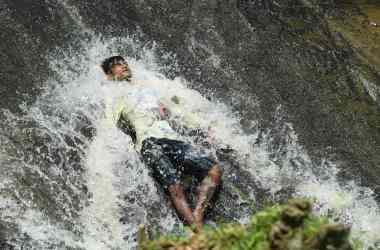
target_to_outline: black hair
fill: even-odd
[[[110,74],[113,66],[116,64],[122,63],[126,63],[126,60],[121,56],[114,56],[107,58],[102,62],[101,66],[105,74]]]

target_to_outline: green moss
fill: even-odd
[[[343,113],[347,117],[352,120],[363,119],[362,123],[363,122],[371,128],[380,132],[380,117],[378,114],[378,108],[374,102],[372,105],[365,100],[354,100],[346,98],[342,100],[339,104],[338,102],[336,106],[338,112]]]
[[[339,71],[332,71],[326,74],[321,75],[319,80],[323,83],[334,84],[336,84],[339,80],[341,76]]]
[[[324,41],[325,39],[325,38],[321,33],[314,31],[308,31],[310,32],[305,32],[303,35],[304,39],[308,40],[309,41],[320,43]]]
[[[289,19],[285,22],[289,25],[289,27],[295,30],[304,30],[306,27],[306,22],[301,19]]]
[[[316,76],[321,85],[323,93],[324,102],[329,112],[334,112],[341,115],[346,121],[351,122],[356,121],[353,125],[355,124],[359,126],[366,126],[365,130],[372,129],[372,131],[376,131],[380,132],[380,118],[378,105],[368,93],[362,81],[363,78],[374,83],[378,81],[374,72],[367,64],[360,64],[356,67],[356,71],[350,77],[349,73],[345,73],[345,69],[339,69],[323,74],[322,73]],[[348,76],[353,81],[347,81]]]
[[[163,236],[154,240],[149,240],[146,236],[142,235],[139,246],[140,250],[163,250],[167,249],[176,250],[215,250],[219,249],[228,250],[243,250],[248,249],[252,250],[287,249],[303,249],[307,250],[328,249],[332,248],[331,244],[334,244],[335,249],[349,249],[348,237],[349,229],[343,225],[329,224],[328,219],[321,217],[315,216],[311,214],[311,205],[308,201],[302,200],[294,200],[285,205],[275,205],[255,214],[252,218],[251,223],[246,226],[238,224],[225,224],[215,228],[206,227],[197,233],[189,231],[188,235],[183,237],[173,236]],[[358,242],[355,246],[359,246]]]
[[[328,44],[329,43],[329,39],[321,30],[315,29],[317,30],[310,29],[306,29],[304,33],[302,34],[302,38],[303,40],[309,42],[307,43],[314,44],[320,46],[324,44]]]
[[[380,27],[379,29],[380,21],[380,5],[372,4],[359,4],[362,13],[352,12],[349,8],[346,12],[350,13],[344,18],[333,18],[328,21],[330,28],[333,32],[338,32],[343,35],[343,36],[357,52],[358,56],[369,65],[373,66],[377,72],[380,72]],[[372,24],[378,24],[376,26]]]

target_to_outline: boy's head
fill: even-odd
[[[114,56],[107,58],[102,62],[101,66],[104,72],[109,80],[116,80],[120,81],[125,80],[130,81],[131,77],[132,77],[131,70],[130,70],[126,61],[122,56]]]

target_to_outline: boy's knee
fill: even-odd
[[[168,187],[169,193],[170,193],[172,197],[181,198],[185,197],[184,196],[184,188],[182,184],[180,183],[174,183],[176,184],[172,184]]]
[[[218,184],[220,182],[222,174],[222,170],[220,166],[218,165],[220,164],[217,164],[215,165],[209,170],[208,175],[214,182]]]

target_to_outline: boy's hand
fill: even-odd
[[[159,112],[160,118],[164,120],[168,118],[169,114],[168,115],[168,111],[165,106],[161,103],[159,105]]]
[[[215,130],[211,127],[208,127],[207,135],[207,139],[206,139],[208,143],[213,144],[215,143],[216,139],[216,134]]]

